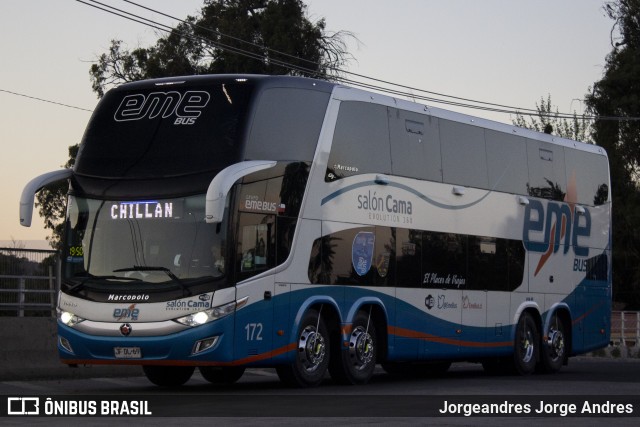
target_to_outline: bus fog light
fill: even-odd
[[[216,337],[210,337],[196,342],[193,349],[192,354],[197,354],[206,350],[213,347],[217,343],[219,336],[214,336]]]
[[[74,352],[70,343],[67,339],[63,337],[59,337],[59,342],[60,346],[70,353],[74,353]]]

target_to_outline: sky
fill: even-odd
[[[604,13],[602,0],[306,0],[308,17],[313,21],[325,18],[327,31],[349,31],[357,38],[349,41],[349,51],[354,58],[346,67],[347,71],[412,87],[459,97],[531,109],[549,94],[558,111],[582,113],[584,96],[602,76],[607,54],[611,51],[610,35],[613,23]],[[91,112],[98,100],[90,88],[89,67],[100,54],[106,52],[112,39],[122,40],[129,49],[152,45],[159,36],[155,30],[96,9],[74,0],[1,0],[0,6],[0,139],[2,164],[0,168],[0,246],[22,243],[27,248],[43,247],[42,241],[50,234],[35,210],[31,228],[19,226],[18,209],[20,196],[25,184],[38,175],[61,168],[68,158],[68,147],[80,141]],[[196,14],[203,4],[202,0],[136,0],[141,4],[180,18]],[[151,14],[120,0],[100,0],[107,4],[138,13],[170,25],[176,21]],[[515,116],[467,109],[451,109],[510,124]],[[75,109],[16,95],[9,92],[35,97],[81,108]]]

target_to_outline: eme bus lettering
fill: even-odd
[[[591,215],[589,209],[585,208],[578,214],[572,210],[569,204],[564,203],[548,202],[546,209],[542,202],[531,199],[526,207],[523,228],[523,241],[526,250],[544,254],[541,258],[535,273],[538,273],[550,255],[557,253],[563,244],[563,254],[567,254],[570,246],[577,257],[585,258],[589,256],[589,247],[581,245],[581,239],[591,237]],[[583,264],[576,258],[574,262],[574,271],[581,271],[581,269],[576,270],[576,266]]]
[[[126,308],[118,308],[114,309],[113,313],[113,317],[116,321],[120,321],[124,319],[138,320],[140,312],[140,309],[136,308],[136,304],[133,304]]]
[[[186,91],[184,94],[174,91],[168,92],[155,92],[147,94],[134,94],[125,96],[122,100],[114,115],[114,120],[118,122],[140,120],[145,118],[154,119],[160,116],[163,120],[173,115],[177,116],[174,122],[175,125],[190,125],[194,124],[196,119],[200,116],[210,99],[209,93],[205,91]]]

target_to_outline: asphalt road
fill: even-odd
[[[74,419],[85,425],[113,425],[127,422],[139,425],[211,425],[213,416],[219,421],[232,422],[234,426],[253,425],[323,425],[339,423],[343,425],[419,425],[491,425],[496,426],[529,425],[533,422],[562,422],[563,427],[570,425],[602,425],[605,420],[608,425],[640,425],[640,360],[625,360],[586,358],[575,358],[558,373],[553,375],[511,376],[492,376],[485,373],[479,365],[466,363],[454,364],[446,374],[437,377],[423,378],[390,376],[379,368],[370,383],[363,386],[340,386],[327,379],[320,387],[308,389],[294,389],[283,387],[272,369],[249,369],[237,384],[225,387],[209,384],[197,371],[186,385],[177,389],[156,388],[144,377],[0,382],[1,398],[37,396],[42,400],[93,402],[98,413],[102,405],[111,409],[111,415],[135,415],[135,411],[151,413],[142,417],[86,417]],[[68,417],[41,417],[5,416],[0,419],[0,425],[69,425]],[[56,410],[60,414],[68,414],[69,406],[60,403]],[[493,415],[483,414],[493,404]],[[541,420],[542,415],[555,417]]]

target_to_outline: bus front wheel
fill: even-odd
[[[302,319],[297,337],[296,353],[294,362],[288,365],[284,365],[276,367],[276,371],[281,381],[288,385],[298,387],[311,387],[319,385],[323,379],[329,365],[330,353],[330,343],[328,331],[323,320],[320,316],[319,312],[315,310],[308,310]]]
[[[165,387],[177,387],[186,383],[191,377],[195,369],[193,366],[166,366],[144,365],[143,368],[144,373],[150,382],[158,386]]]

